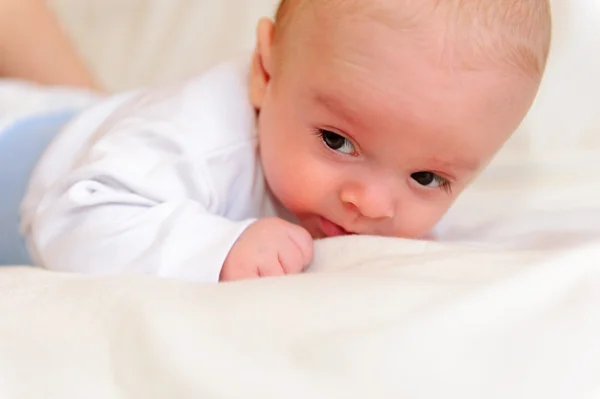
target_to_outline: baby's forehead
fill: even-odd
[[[282,0],[276,14],[276,21],[282,28],[310,13],[310,17],[339,17],[350,14],[356,15],[363,14],[374,14],[379,12],[382,16],[389,15],[393,11],[405,10],[409,4],[414,2],[407,0],[305,0]],[[419,0],[421,4],[429,4],[431,0]]]

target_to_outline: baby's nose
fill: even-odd
[[[395,201],[394,201],[391,187],[383,182],[372,182],[364,185],[362,188],[348,189],[341,192],[341,201],[348,207],[355,209],[360,215],[370,219],[378,220],[379,219],[390,219],[394,217],[395,211]]]

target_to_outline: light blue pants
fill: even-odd
[[[16,122],[0,133],[0,265],[28,265],[32,263],[19,228],[20,214],[20,204],[25,194],[30,176],[35,166],[43,152],[62,127],[77,111],[68,110],[25,118]]]

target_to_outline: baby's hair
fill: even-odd
[[[543,73],[548,59],[552,31],[550,0],[428,0],[432,12],[443,11],[448,17],[447,34],[457,38],[465,47],[471,56],[465,58],[466,66],[476,68],[487,61],[499,60],[508,63],[529,75],[538,76]],[[280,39],[299,8],[309,0],[281,0],[275,15],[275,42]],[[331,3],[338,0],[312,0],[313,5],[320,3]],[[422,16],[428,14],[421,9],[418,14]],[[408,18],[417,23],[419,19]],[[400,7],[404,1],[397,1]]]
[[[289,12],[290,5],[293,1],[285,0],[281,0],[277,9],[275,16],[275,21],[279,23],[280,23],[284,20],[287,15],[288,17],[290,10]]]
[[[551,20],[551,11],[549,0],[435,0],[439,3],[453,3],[450,8],[449,29],[463,41],[468,44],[468,50],[474,63],[498,60],[504,61],[531,75],[538,76],[542,74],[545,68],[549,53],[552,27]]]

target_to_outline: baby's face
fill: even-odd
[[[441,39],[440,31],[398,32],[370,17],[340,19],[327,23],[325,15],[304,30],[300,21],[293,36],[288,37],[284,52],[268,53],[269,45],[262,44],[262,67],[255,63],[253,74],[253,101],[259,110],[259,134],[261,157],[266,179],[273,194],[315,238],[349,234],[361,234],[419,238],[427,234],[518,126],[534,99],[538,82],[504,66],[491,66],[474,70],[455,67],[451,60],[453,45]],[[264,91],[260,87],[261,72],[264,77]]]

